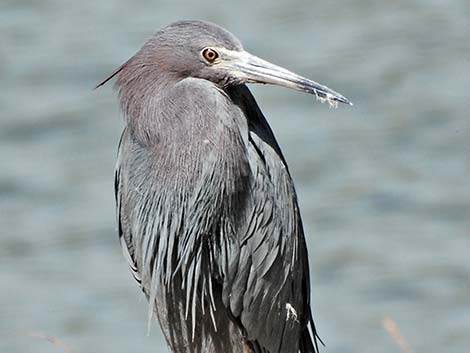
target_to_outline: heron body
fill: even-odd
[[[308,258],[303,229],[293,182],[284,158],[269,126],[245,83],[252,82],[272,83],[312,93],[331,102],[348,102],[342,95],[248,54],[232,34],[213,24],[197,21],[180,21],[156,33],[135,55],[115,72],[122,110],[126,118],[126,126],[120,141],[115,183],[119,235],[124,252],[134,276],[149,300],[149,314],[156,315],[168,344],[174,353],[308,353],[317,351],[317,334],[311,314]]]

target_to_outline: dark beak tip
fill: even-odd
[[[345,99],[341,102],[350,106],[354,106],[353,102],[349,101],[347,98],[343,98]]]
[[[346,104],[350,106],[352,106],[355,104],[345,97],[341,95],[336,97],[335,98],[334,100],[341,103]]]
[[[330,106],[338,107],[338,103],[346,104],[347,105],[352,106],[354,105],[350,100],[343,96],[338,94],[336,94],[336,95],[328,97],[329,96],[317,97],[318,100],[319,98],[321,102],[327,102],[331,105]]]

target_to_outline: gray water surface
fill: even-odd
[[[168,352],[156,323],[147,337],[147,305],[128,270],[118,244],[114,219],[113,172],[117,143],[123,126],[111,85],[93,92],[92,87],[130,57],[155,30],[177,19],[196,18],[217,22],[237,35],[249,51],[331,87],[351,99],[356,105],[335,110],[307,95],[269,86],[251,86],[283,149],[296,183],[309,243],[314,314],[320,334],[326,344],[323,353],[391,353],[401,351],[381,326],[384,316],[395,320],[415,352],[468,353],[470,344],[470,4],[469,0],[441,1],[294,1],[172,2],[140,1],[3,0],[0,9],[0,353],[41,353],[62,351],[48,342],[28,336],[34,330],[58,337],[77,352]]]

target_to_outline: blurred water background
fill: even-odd
[[[332,1],[243,1],[221,2],[143,1],[1,0],[0,11],[0,353],[41,353],[61,351],[47,342],[27,335],[35,330],[59,337],[77,352],[168,352],[156,324],[148,337],[146,328],[147,306],[129,272],[120,251],[115,228],[113,189],[113,171],[117,144],[123,123],[110,85],[94,92],[92,87],[134,53],[155,30],[177,19],[195,18],[214,21],[238,35],[247,50],[325,84],[351,98],[356,106],[331,109],[307,95],[275,87],[251,86],[284,151],[297,186],[310,248],[314,313],[321,336],[326,343],[323,353],[391,353],[400,351],[381,326],[384,316],[391,316],[416,352],[470,352],[470,1],[417,0],[380,2],[370,0]]]

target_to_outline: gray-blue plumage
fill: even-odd
[[[348,102],[344,97],[329,89],[248,54],[234,36],[216,25],[198,21],[182,21],[171,25],[156,33],[138,53],[116,71],[121,106],[126,118],[126,126],[120,142],[116,172],[116,194],[119,236],[134,276],[149,300],[151,316],[155,312],[170,347],[174,353],[259,353],[308,353],[317,351],[317,335],[310,308],[310,289],[307,250],[294,186],[285,161],[272,132],[245,83],[250,82],[266,82],[306,91],[330,102]]]

